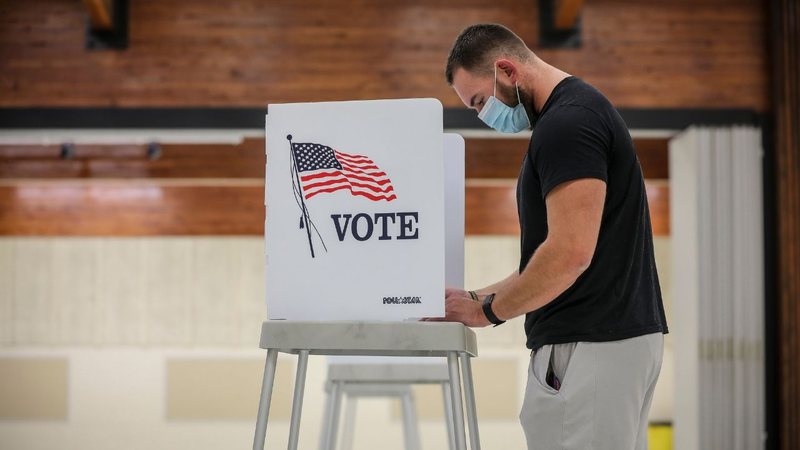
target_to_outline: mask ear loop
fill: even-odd
[[[496,94],[497,76],[497,68],[495,64],[494,66],[494,90],[493,95],[496,99]]]

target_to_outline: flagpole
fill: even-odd
[[[315,256],[309,224],[308,213],[304,200],[304,192],[299,178],[298,165],[292,142],[292,135],[287,135],[287,139],[290,144],[290,151],[294,164],[294,176],[297,187],[300,194],[301,205],[304,224],[307,234],[310,249],[312,258],[316,257]]]

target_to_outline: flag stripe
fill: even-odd
[[[366,171],[371,169],[374,170],[381,170],[381,168],[377,166],[374,165],[370,166],[353,166],[349,164],[343,162],[341,167],[348,170],[352,170],[354,172],[366,173]]]
[[[322,186],[328,186],[333,184],[344,183],[348,183],[348,184],[366,189],[369,189],[377,193],[386,193],[391,192],[395,189],[391,185],[385,188],[377,187],[361,183],[351,181],[344,177],[340,177],[326,181],[305,185],[304,188],[310,190]]]
[[[371,186],[366,186],[358,184],[352,184],[344,180],[335,180],[325,184],[319,184],[312,188],[304,189],[305,195],[315,194],[319,191],[324,191],[333,187],[344,188],[348,188],[352,191],[361,191],[376,195],[391,195],[394,191],[393,186],[384,190],[378,189]]]
[[[337,172],[323,172],[311,175],[301,177],[302,182],[306,182],[322,178],[334,177],[342,175],[350,179],[350,178],[366,182],[373,182],[379,185],[383,185],[391,182],[388,178],[374,178],[362,176],[347,172],[335,171]]]
[[[354,195],[362,196],[374,201],[385,200],[389,201],[394,200],[397,198],[395,194],[392,194],[388,196],[384,195],[374,195],[366,192],[360,191],[355,191],[351,189],[351,194]],[[337,187],[321,190],[314,192],[310,194],[306,195],[306,200],[318,194],[334,192],[343,189],[347,189],[347,186],[343,185]]]
[[[315,174],[309,175],[301,176],[301,181],[306,182],[314,180],[319,178],[323,178],[333,176],[337,176],[342,172],[338,171],[334,171],[336,172],[320,172]]]
[[[372,164],[375,164],[375,162],[365,156],[357,155],[352,155],[334,150],[334,154],[335,154],[337,159],[341,158],[349,161],[358,162],[364,162]]]
[[[335,156],[339,161],[344,160],[348,162],[357,163],[363,163],[374,164],[374,161],[368,158],[354,158],[346,156],[344,156],[341,154],[336,154]]]
[[[366,182],[371,182],[382,186],[391,182],[388,178],[373,178],[356,175],[348,172],[344,172],[344,175],[349,179],[354,179]]]
[[[388,196],[383,195],[377,196],[367,193],[359,191],[354,191],[350,190],[353,195],[358,195],[363,196],[370,199],[374,201],[383,200],[391,201],[396,199],[398,197],[394,194],[392,194]]]
[[[358,159],[348,158],[338,155],[336,157],[338,161],[343,161],[347,163],[356,164],[374,164],[374,161],[373,161],[369,159]]]
[[[371,176],[378,177],[386,177],[386,173],[381,171],[375,172],[371,172],[363,170],[356,169],[350,168],[349,167],[345,170],[352,172]]]
[[[347,167],[365,170],[374,168],[374,169],[378,170],[376,164],[374,163],[354,163],[343,160],[340,160],[340,164],[343,167],[347,166]]]
[[[322,189],[318,189],[314,191],[307,191],[305,195],[305,199],[309,199],[320,193],[327,193],[334,192],[340,190],[346,189],[350,189],[349,185],[345,183],[339,184],[341,185],[326,188]]]

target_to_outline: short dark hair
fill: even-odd
[[[530,50],[520,38],[505,26],[498,24],[476,24],[468,27],[462,31],[456,39],[449,54],[445,74],[448,84],[452,85],[454,72],[459,68],[470,71],[485,72],[491,72],[490,59],[499,56],[514,56],[523,60],[527,59]]]

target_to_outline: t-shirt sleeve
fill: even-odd
[[[545,130],[538,136],[534,133],[534,140],[538,140],[535,146],[534,165],[540,177],[542,195],[544,199],[551,190],[560,184],[582,178],[595,178],[608,182],[608,162],[611,145],[611,133],[608,127],[596,113],[585,108],[577,106],[562,106],[563,109],[550,119]]]

